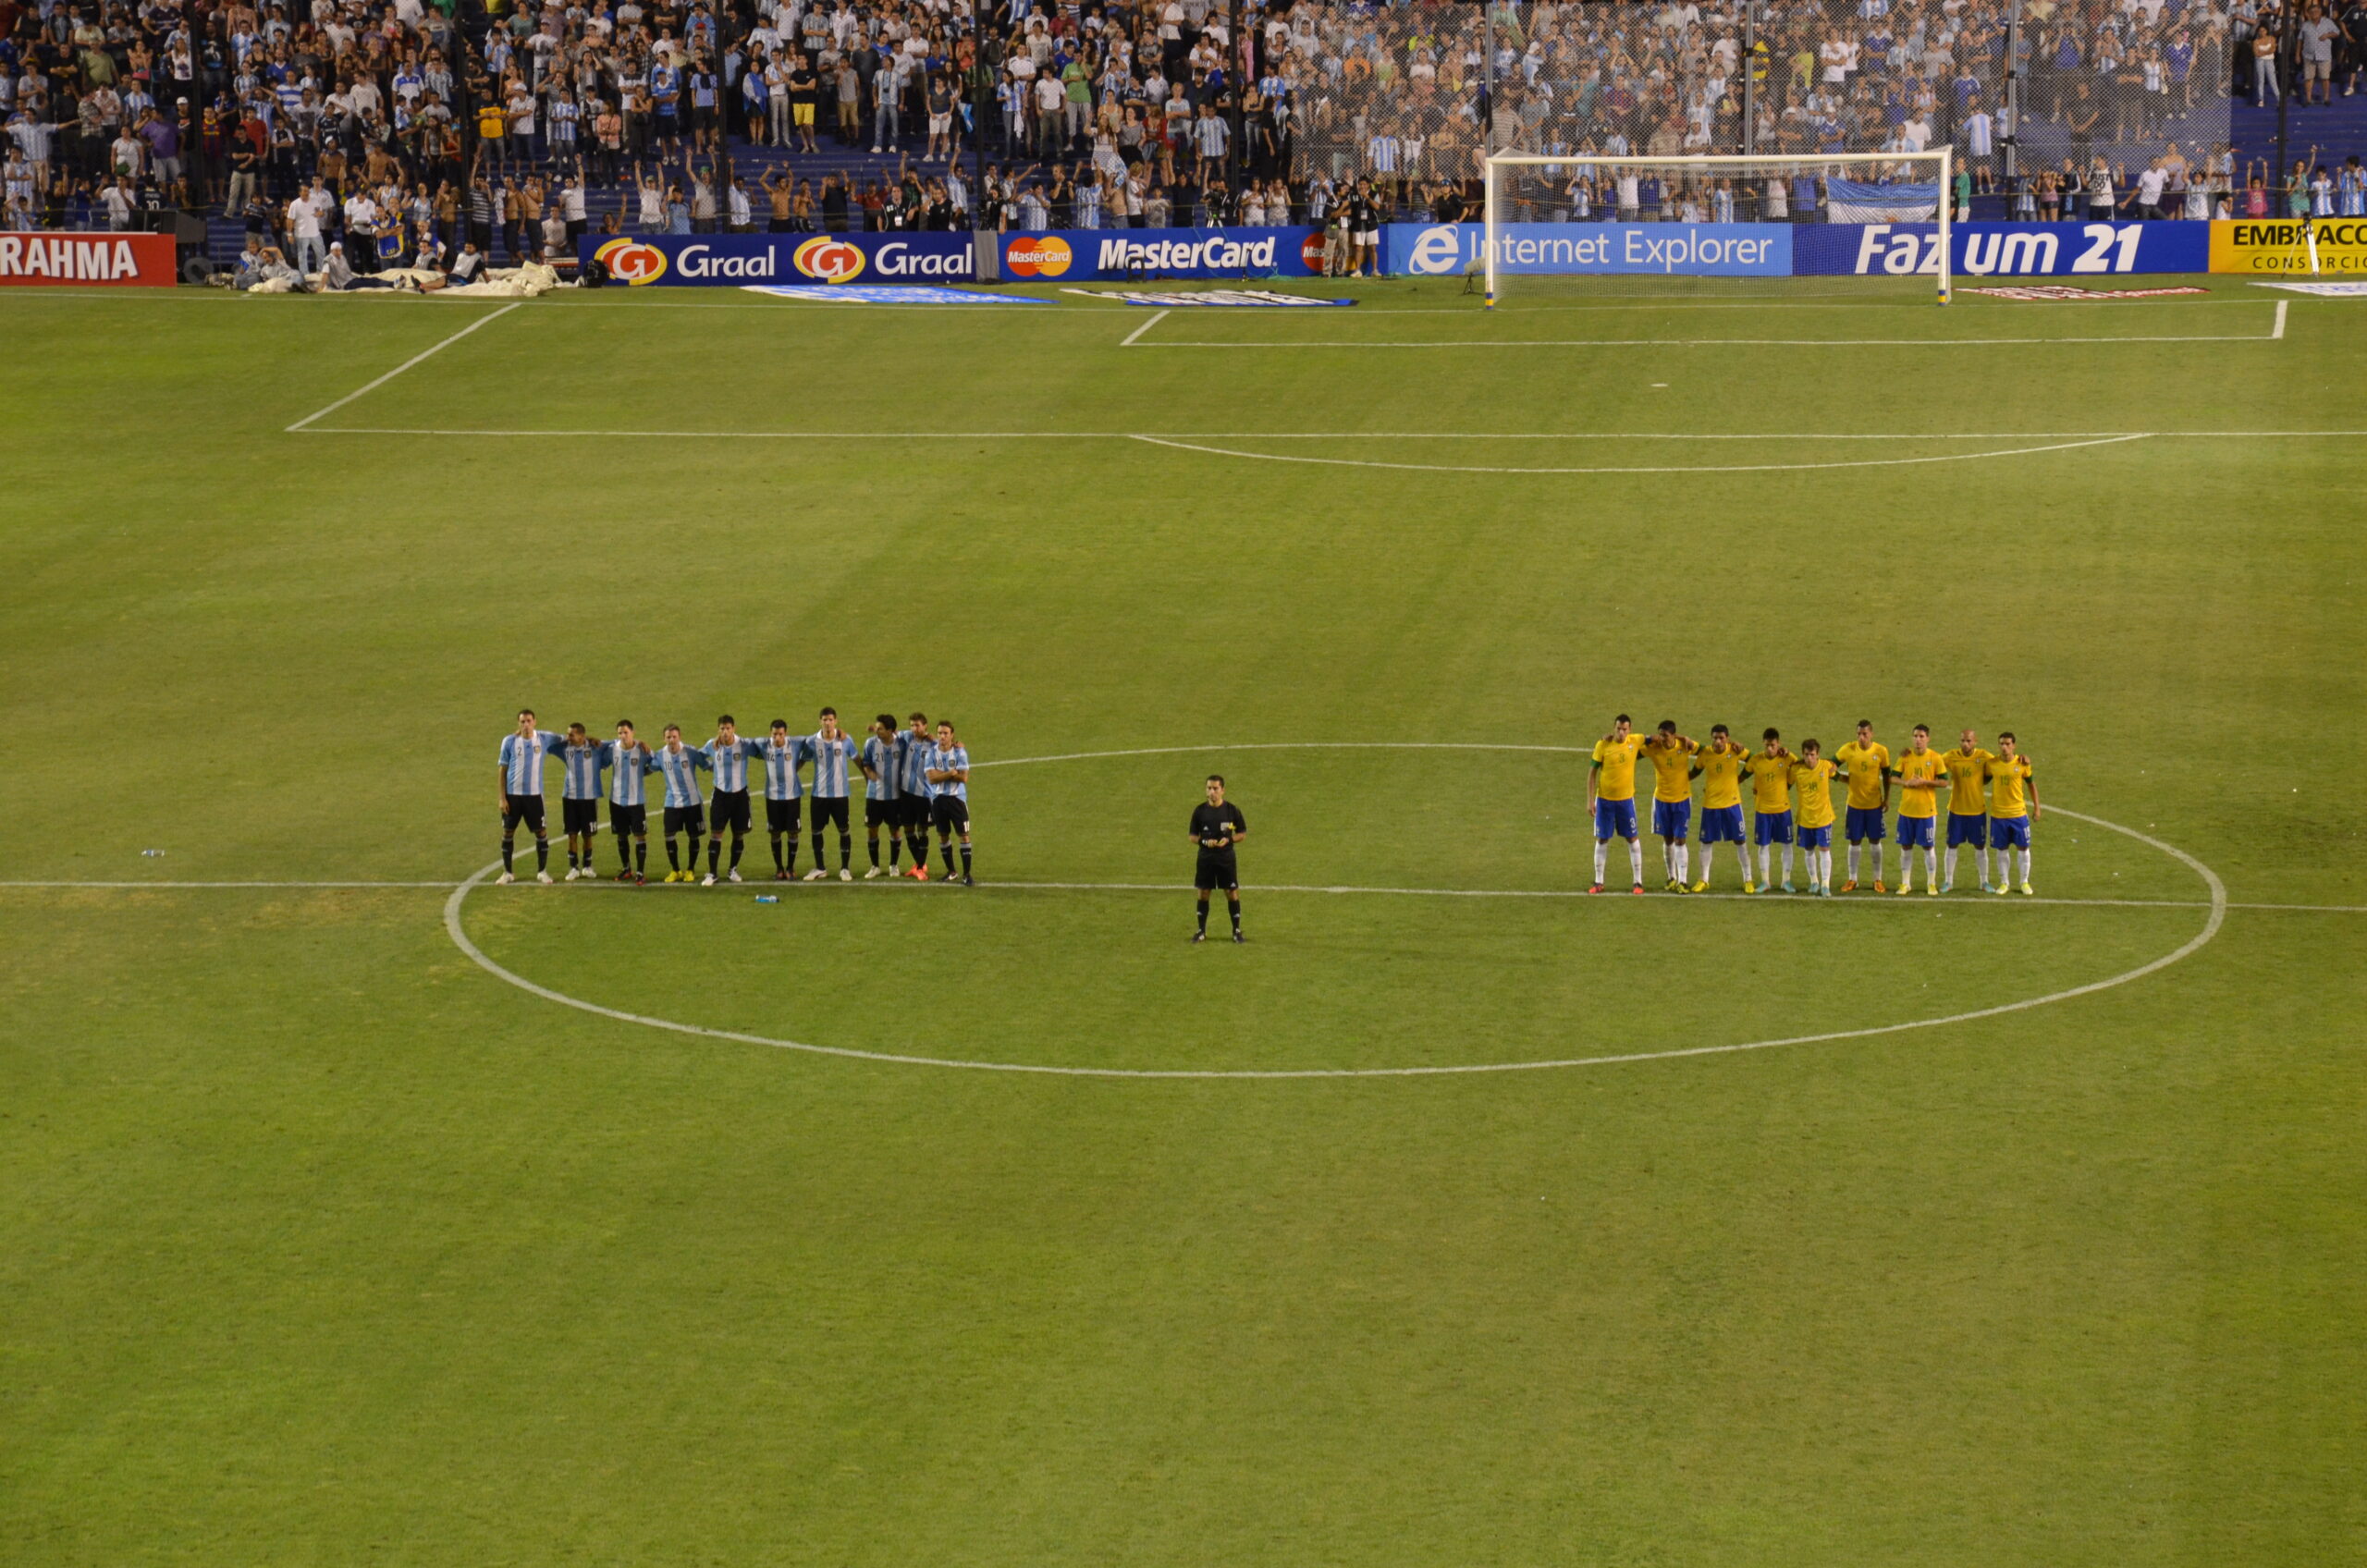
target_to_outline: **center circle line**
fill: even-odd
[[[2188,958],[2217,937],[2229,902],[2223,880],[2204,863],[2173,844],[2105,819],[2055,805],[2054,814],[2125,835],[2177,861],[2201,878],[2209,893],[2208,915],[2201,930],[2177,949],[2120,974],[2055,992],[1939,1017],[1860,1028],[1665,1050],[1523,1061],[1365,1068],[1247,1069],[1142,1069],[1010,1062],[889,1052],[822,1045],[694,1024],[608,1008],[538,984],[499,964],[472,941],[463,928],[461,913],[467,897],[500,867],[497,859],[454,887],[443,908],[443,925],[453,945],[487,974],[543,999],[612,1020],[697,1037],[861,1060],[901,1065],[1059,1076],[1140,1080],[1248,1080],[1417,1078],[1597,1067],[1729,1054],[1870,1037],[1980,1021],[2098,993],[2154,974]],[[1585,747],[1478,742],[1288,741],[1229,745],[1147,747],[1006,759],[973,765],[973,769],[1113,757],[1257,750],[1481,750],[1588,754]]]

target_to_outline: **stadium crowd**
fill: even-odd
[[[975,26],[967,0],[0,0],[0,113],[8,131],[0,226],[136,227],[141,208],[211,209],[245,220],[288,257],[318,258],[340,239],[357,267],[503,248],[513,261],[558,248],[586,229],[968,227],[981,202],[989,227],[1325,220],[1349,201],[1452,216],[1471,206],[1480,148],[1647,155],[1740,150],[1819,153],[1956,145],[1968,195],[1997,193],[2028,218],[2111,211],[2168,217],[2339,208],[2358,164],[2312,153],[2286,171],[2238,164],[2225,139],[2229,100],[2290,97],[2299,113],[2354,94],[2367,55],[2366,0],[2019,0],[2026,80],[2022,175],[2007,189],[2001,162],[2007,0],[1767,0],[1750,38],[1732,0],[1473,6],[1249,0],[1237,39],[1213,0],[1003,0]],[[1539,170],[1515,194],[1562,217],[1716,208],[1714,184],[1634,204],[1616,183]],[[980,112],[989,168],[978,191],[969,158]],[[1728,190],[1747,208],[1766,193]]]

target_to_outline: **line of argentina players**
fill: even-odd
[[[1834,782],[1846,781],[1846,893],[1858,889],[1863,852],[1874,891],[1912,892],[1916,851],[1923,853],[1927,894],[1953,891],[1960,850],[1971,848],[1983,892],[2031,894],[2031,827],[2041,812],[2031,765],[2011,730],[1999,733],[1993,753],[1968,728],[1954,749],[1932,750],[1929,726],[1915,725],[1907,747],[1895,754],[1875,739],[1871,721],[1858,721],[1855,739],[1826,757],[1818,740],[1803,740],[1797,753],[1785,747],[1776,728],[1765,729],[1757,751],[1737,744],[1725,725],[1713,725],[1707,742],[1696,742],[1664,719],[1650,737],[1637,736],[1624,713],[1593,749],[1588,797],[1595,829],[1591,893],[1602,893],[1610,842],[1616,837],[1627,840],[1636,894],[1644,891],[1643,852],[1637,829],[1635,770],[1640,758],[1654,774],[1652,833],[1661,839],[1665,891],[1708,892],[1720,843],[1734,845],[1745,893],[1794,892],[1795,851],[1804,859],[1808,892],[1830,897],[1833,888]],[[1884,879],[1885,823],[1895,792],[1896,888]],[[1698,873],[1693,861],[1693,780],[1703,780]],[[1743,806],[1746,780],[1752,804],[1751,837],[1746,840]],[[1944,816],[1945,879],[1941,861],[1941,817]]]
[[[533,710],[520,711],[517,729],[499,744],[502,883],[514,882],[515,834],[521,824],[533,833],[537,881],[550,883],[544,796],[546,762],[563,766],[562,820],[570,881],[595,876],[592,849],[604,793],[619,864],[616,881],[646,882],[646,780],[662,778],[662,832],[670,882],[740,882],[744,843],[752,829],[751,770],[761,774],[775,880],[795,880],[801,834],[800,801],[807,802],[813,843],[808,882],[826,878],[826,828],[836,828],[839,880],[852,880],[849,797],[852,780],[863,782],[870,878],[902,876],[927,881],[929,829],[938,833],[947,880],[971,885],[972,854],[967,793],[970,759],[949,721],[931,726],[919,711],[901,731],[892,715],[881,713],[861,741],[840,729],[835,708],[823,707],[816,733],[791,736],[786,720],[775,719],[765,740],[741,735],[730,714],[720,717],[714,738],[697,747],[685,744],[679,725],[666,725],[656,749],[641,741],[629,719],[618,722],[614,740],[595,741],[579,722],[561,734],[539,729]],[[880,865],[881,828],[888,830],[888,864]],[[703,797],[698,776],[708,774],[712,792]],[[701,839],[705,841],[705,872],[697,869]],[[906,846],[913,858],[908,871],[898,864]]]

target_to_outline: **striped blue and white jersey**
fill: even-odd
[[[564,798],[571,800],[598,800],[601,794],[601,774],[606,765],[602,746],[588,741],[582,743],[564,742],[558,751],[565,769]]]
[[[743,737],[726,743],[717,736],[698,750],[707,760],[717,793],[744,792],[747,788],[747,759],[761,754],[762,743]]]
[[[803,741],[813,764],[811,792],[818,798],[841,799],[848,795],[850,769],[856,756],[856,743],[851,735],[842,733],[834,740],[827,740],[818,732]]]
[[[779,741],[765,740],[760,748],[766,766],[766,795],[768,800],[797,800],[803,791],[799,770],[806,756],[806,742],[801,738],[790,737]]]
[[[645,747],[635,741],[629,751],[623,741],[604,741],[599,748],[600,766],[614,770],[609,788],[609,798],[612,803],[628,807],[645,805],[644,780],[647,774],[657,771],[657,765]]]
[[[514,732],[503,738],[499,749],[499,764],[504,776],[506,792],[514,795],[541,795],[544,786],[544,761],[548,754],[564,745],[563,737],[556,733],[536,730],[530,737]]]
[[[891,801],[899,798],[901,792],[897,757],[899,743],[893,741],[884,741],[875,733],[864,741],[861,753],[862,764],[867,771],[865,799],[872,801]]]
[[[949,748],[939,745],[930,747],[927,766],[930,770],[941,772],[955,771],[966,772],[971,765],[966,748],[958,744]],[[929,787],[934,795],[950,796],[966,801],[966,783],[951,780],[932,780]]]
[[[897,736],[900,793],[926,799],[931,790],[926,776],[933,743],[925,737],[908,729]]]
[[[654,759],[665,780],[664,804],[669,808],[694,807],[704,802],[695,777],[697,771],[710,769],[709,760],[702,751],[687,747],[680,750],[662,748],[654,754]]]

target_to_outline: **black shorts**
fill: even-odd
[[[926,832],[931,824],[931,797],[924,791],[900,797],[898,803],[901,822],[907,828]]]
[[[503,814],[504,831],[512,831],[522,822],[533,827],[538,836],[543,833],[545,821],[545,802],[540,795],[509,795],[507,810]]]
[[[1231,851],[1203,851],[1198,857],[1194,885],[1196,890],[1207,891],[1219,889],[1234,890],[1238,888],[1236,857]]]
[[[851,833],[849,805],[847,797],[831,797],[813,796],[810,802],[809,818],[813,830],[818,835],[827,824],[834,824],[841,836]]]
[[[609,808],[609,823],[611,833],[620,838],[627,836],[642,838],[646,834],[646,803],[628,805],[611,802]]]
[[[742,836],[750,830],[752,820],[749,794],[743,790],[731,791],[717,790],[712,795],[709,805],[711,832],[719,834],[728,827]]]
[[[868,829],[884,825],[894,827],[903,821],[902,802],[898,799],[876,799],[865,796],[865,822]]]
[[[593,833],[597,827],[599,801],[595,798],[584,799],[567,797],[562,802],[563,830],[569,836]]]
[[[694,839],[700,835],[704,825],[703,806],[693,804],[686,806],[667,805],[664,809],[664,834],[669,839],[685,832]]]
[[[950,794],[938,794],[931,798],[931,815],[935,827],[942,833],[967,832],[969,821],[966,799]]]
[[[767,827],[770,834],[797,835],[800,827],[798,807],[799,803],[797,798],[776,799],[768,797],[767,802]]]

